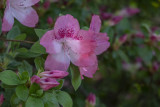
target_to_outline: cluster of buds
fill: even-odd
[[[52,70],[54,71],[46,71],[39,74],[39,76],[35,75],[31,78],[31,83],[35,83],[39,84],[41,88],[45,91],[49,90],[50,89],[59,85],[59,82],[57,82],[57,79],[61,79],[68,75],[68,72],[56,70]]]

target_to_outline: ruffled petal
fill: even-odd
[[[101,25],[101,21],[99,16],[97,15],[93,15],[92,18],[90,26],[90,30],[91,30],[98,33],[100,31]]]
[[[24,25],[30,27],[35,27],[35,26],[38,22],[39,18],[35,10],[31,7],[27,7],[25,8],[11,8],[13,16]]]
[[[109,38],[106,33],[95,33],[96,37],[95,39],[96,43],[95,54],[98,55],[102,53],[108,49],[110,45],[109,40],[108,42]]]
[[[97,60],[96,60],[95,64],[91,66],[79,67],[81,78],[84,79],[83,75],[84,76],[89,77],[89,78],[93,78],[93,74],[95,74],[96,70],[97,72],[98,66]]]
[[[35,4],[39,2],[41,0],[11,0],[13,6],[14,4],[15,8],[16,6],[21,7],[30,7]]]
[[[46,52],[50,53],[51,54],[56,53],[60,53],[62,50],[62,44],[60,43],[55,39],[53,39],[53,32],[55,31],[52,30],[50,31],[49,31],[43,35],[43,36],[40,40],[40,44],[46,48]]]
[[[66,56],[64,52],[61,52],[61,53],[49,55],[48,56],[45,62],[45,69],[50,71],[53,70],[58,70],[67,71],[68,67],[69,67],[70,61],[68,57],[69,56]]]
[[[59,39],[66,37],[74,38],[77,34],[78,30],[79,32],[80,27],[78,22],[77,19],[76,19],[72,16],[68,14],[67,15],[61,16],[58,18],[56,22],[54,27],[55,35],[56,38]]]
[[[2,22],[2,31],[7,31],[11,30],[14,23],[14,16],[13,18],[12,13],[10,8],[10,4],[8,0],[7,1],[6,8],[4,14],[4,16]]]

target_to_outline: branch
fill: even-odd
[[[0,38],[0,41],[6,41],[17,42],[21,42],[33,44],[36,42],[22,40],[9,40],[4,38]]]

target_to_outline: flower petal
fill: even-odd
[[[30,27],[36,27],[34,26],[38,23],[38,19],[39,19],[37,14],[35,10],[31,7],[26,7],[28,8],[11,8],[13,16],[24,25]]]
[[[48,56],[45,62],[45,69],[50,71],[53,70],[58,70],[67,71],[68,67],[69,67],[70,61],[68,57],[69,56],[66,56],[64,52],[61,52],[61,53],[49,55]]]
[[[96,35],[95,39],[96,43],[95,54],[98,55],[102,53],[108,49],[110,45],[109,40],[108,42],[109,38],[106,33],[97,33],[94,35]]]
[[[51,54],[56,53],[60,53],[62,50],[62,44],[61,44],[55,39],[53,39],[53,30],[49,31],[43,35],[43,36],[40,40],[40,44],[46,48],[46,52],[50,53]]]
[[[79,67],[80,72],[82,80],[83,79],[85,78],[82,76],[90,77],[88,78],[93,78],[93,74],[97,71],[98,68],[97,59],[95,63],[93,66]]]
[[[97,15],[93,15],[92,18],[90,26],[90,29],[88,29],[98,33],[100,31],[101,25],[101,21],[99,16]]]
[[[80,27],[78,22],[77,19],[76,19],[72,16],[68,14],[67,15],[61,16],[58,18],[55,24],[54,29],[56,38],[58,39],[66,37],[74,38],[75,35],[76,37],[78,30],[79,32]]]
[[[41,0],[11,0],[12,4],[12,5],[20,7],[30,7],[35,4],[39,2]]]
[[[9,1],[7,0],[7,4],[5,5],[7,5],[5,10],[4,15],[2,22],[2,31],[7,31],[11,30],[12,27],[14,23],[14,16],[13,18],[12,13],[9,5],[10,5]]]

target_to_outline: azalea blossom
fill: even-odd
[[[137,8],[133,8],[130,7],[126,8],[125,8],[120,11],[119,11],[118,15],[125,17],[127,17],[132,16],[140,12],[141,11]]]
[[[7,0],[6,3],[6,8],[4,14],[2,26],[2,31],[9,31],[12,27],[14,23],[14,18],[15,18],[22,24],[29,27],[35,27],[35,26],[38,22],[38,18],[39,20],[37,13],[31,6],[39,2],[41,0]]]
[[[49,54],[45,62],[45,69],[48,70],[60,70],[65,71],[69,68],[70,61],[77,66],[81,67],[82,70],[80,71],[81,75],[84,75],[88,77],[92,77],[93,73],[89,71],[86,72],[87,69],[90,69],[91,66],[95,65],[97,71],[97,59],[96,54],[100,54],[101,53],[109,47],[108,39],[109,39],[106,35],[106,33],[98,33],[100,29],[100,24],[98,19],[98,22],[93,22],[89,31],[81,30],[78,21],[73,16],[69,15],[65,15],[59,17],[56,22],[53,30],[49,31],[41,38],[40,43],[40,44],[46,48],[46,52],[50,53]]]
[[[87,102],[86,107],[94,107],[96,104],[96,98],[95,94],[91,93],[90,93],[87,98],[86,101]]]

